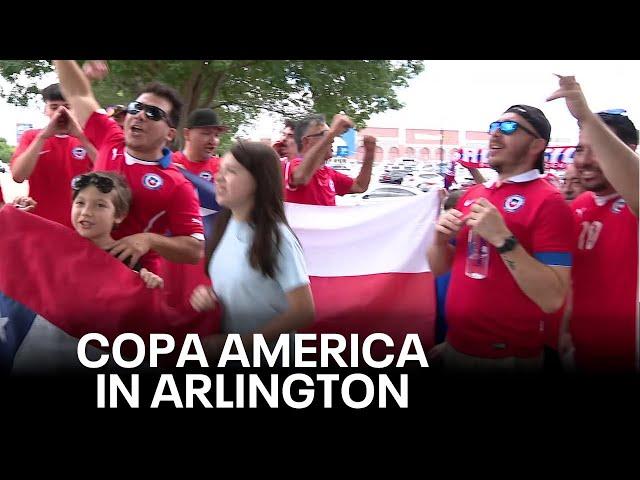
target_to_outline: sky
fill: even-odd
[[[557,78],[552,74],[575,75],[583,90],[592,110],[596,111],[613,108],[624,108],[640,127],[640,96],[637,92],[640,81],[640,60],[597,61],[493,60],[424,60],[426,70],[398,92],[399,99],[406,105],[403,109],[374,115],[368,122],[368,127],[389,127],[486,131],[490,123],[511,105],[521,103],[541,108],[547,116],[552,126],[552,140],[574,144],[577,139],[577,126],[562,100],[545,103],[546,98],[558,87]],[[5,137],[10,145],[15,145],[17,122],[33,123],[36,128],[46,123],[41,103],[26,109],[12,106],[0,99],[0,137]],[[267,137],[276,138],[282,126],[279,117],[265,114],[252,125],[245,128],[244,132],[256,139]],[[56,81],[55,73],[42,79],[39,86],[43,87]],[[0,79],[0,87],[5,88],[9,85]]]

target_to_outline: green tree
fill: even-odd
[[[9,161],[14,151],[14,147],[8,145],[6,139],[0,137],[0,161],[5,163],[9,163]]]
[[[288,117],[298,117],[313,111],[324,113],[329,118],[336,113],[343,112],[353,118],[358,127],[363,127],[372,114],[403,107],[398,99],[396,90],[407,85],[408,81],[424,69],[422,61],[354,60],[274,60],[179,60],[175,61],[155,60],[143,61],[109,60],[110,75],[93,86],[96,96],[103,105],[128,102],[144,84],[150,81],[159,81],[175,87],[183,96],[185,103],[182,120],[195,108],[208,107],[218,110],[222,121],[230,127],[230,131],[222,141],[224,146],[239,128],[251,122],[264,110]],[[45,73],[53,69],[49,61],[12,61],[0,61],[0,74],[12,83],[11,91],[1,93],[11,104],[26,105],[36,94],[35,82]]]

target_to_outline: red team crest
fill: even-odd
[[[149,173],[143,176],[142,182],[143,186],[148,189],[152,190],[156,190],[162,187],[163,183],[162,178],[158,175],[153,173]]]
[[[73,157],[74,158],[78,160],[84,160],[86,157],[87,152],[86,151],[83,147],[76,147],[72,149],[71,153]]]

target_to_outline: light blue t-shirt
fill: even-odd
[[[289,228],[283,224],[279,224],[281,237],[277,262],[275,279],[270,278],[250,265],[249,254],[255,232],[248,223],[237,221],[232,216],[209,264],[209,273],[215,293],[223,305],[222,332],[243,334],[258,330],[287,309],[288,305],[285,293],[309,283],[302,248]]]

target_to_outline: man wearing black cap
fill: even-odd
[[[570,331],[575,350],[575,364],[580,371],[619,372],[637,370],[638,354],[637,298],[638,290],[638,235],[639,159],[635,152],[639,140],[638,131],[624,110],[617,109],[596,113],[591,112],[579,85],[572,76],[560,77],[560,88],[547,99],[565,98],[571,114],[577,119],[580,128],[579,141],[574,158],[574,163],[581,182],[586,190],[571,203],[577,229],[574,267],[572,274],[573,296],[573,310],[570,321]]]
[[[178,166],[182,166],[193,174],[213,183],[215,175],[219,168],[220,158],[214,155],[220,142],[219,135],[227,131],[228,127],[220,124],[216,112],[210,108],[196,109],[191,113],[183,130],[185,141],[185,148],[180,152],[173,152],[173,161]]]
[[[436,276],[452,270],[446,305],[448,328],[446,341],[433,349],[430,355],[441,359],[444,368],[468,370],[536,370],[541,368],[545,327],[552,323],[565,300],[569,282],[573,233],[571,212],[561,193],[541,177],[545,151],[552,127],[540,109],[525,105],[514,105],[490,126],[489,163],[499,174],[498,181],[472,186],[459,200],[455,209],[451,209],[438,218],[434,240],[427,253],[432,272]],[[488,256],[488,269],[483,279],[466,273],[468,245],[470,230],[484,242],[483,250]]]

